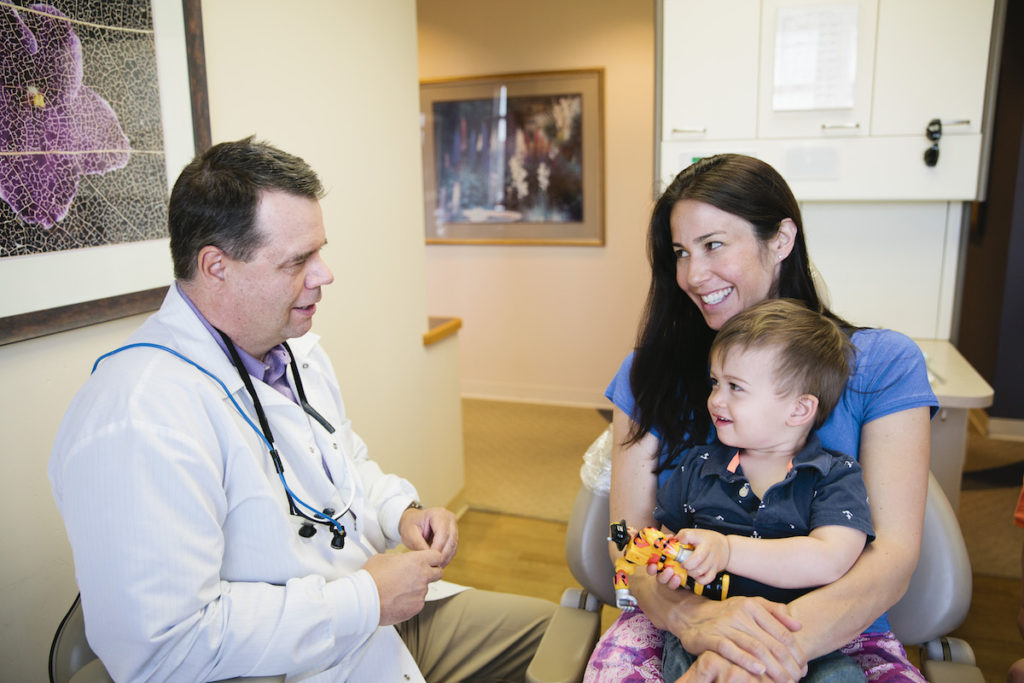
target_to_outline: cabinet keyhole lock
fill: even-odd
[[[943,133],[943,126],[970,126],[971,122],[970,119],[951,119],[944,121],[935,117],[927,125],[925,133],[926,138],[932,141],[932,145],[924,152],[924,161],[927,166],[932,167],[937,165],[939,158],[939,142]]]
[[[936,166],[938,162],[940,153],[939,146],[939,141],[942,135],[942,124],[941,120],[936,118],[931,120],[927,125],[925,133],[926,137],[934,143],[924,152],[924,162],[927,166],[932,167]]]

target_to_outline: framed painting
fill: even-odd
[[[152,310],[158,307],[172,277],[167,244],[166,205],[170,183],[196,152],[210,145],[199,0],[52,0],[46,5],[24,0],[0,5],[5,20],[0,23],[0,84],[7,96],[0,103],[0,287],[0,345]]]
[[[603,93],[603,69],[585,70],[507,74],[420,82],[423,147],[426,240],[427,244],[559,245],[604,245]]]

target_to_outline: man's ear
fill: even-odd
[[[791,412],[787,420],[787,425],[792,426],[801,426],[813,422],[816,416],[818,405],[818,398],[810,394],[801,394],[793,402]]]
[[[226,273],[227,262],[227,256],[219,247],[212,245],[207,245],[201,249],[197,256],[197,279],[211,284],[218,285],[224,281]]]

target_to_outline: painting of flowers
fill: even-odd
[[[421,85],[421,101],[424,111],[424,160],[428,243],[601,244],[603,236],[603,217],[600,106],[600,71],[524,74],[426,83]]]
[[[444,222],[460,221],[481,222],[489,220],[540,222],[569,222],[582,220],[582,185],[581,98],[578,93],[551,96],[508,98],[496,108],[490,99],[433,103],[434,134],[440,151],[436,160],[438,181],[437,220]]]
[[[50,4],[0,2],[0,258],[153,239],[166,236],[166,178],[152,19],[149,2],[137,0],[55,0]]]

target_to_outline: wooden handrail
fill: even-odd
[[[462,324],[461,318],[455,317],[428,317],[428,331],[423,334],[423,342],[424,346],[428,346],[438,342],[445,338],[454,334],[461,328]]]

